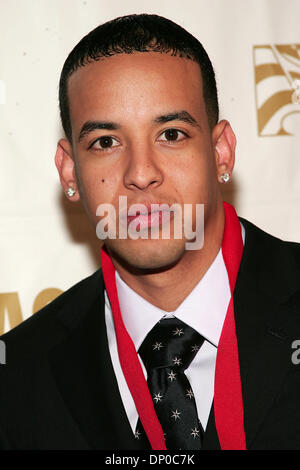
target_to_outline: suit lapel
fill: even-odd
[[[138,443],[134,437],[123,406],[119,392],[110,357],[107,339],[104,311],[104,299],[103,292],[104,286],[102,277],[99,271],[89,284],[88,289],[83,296],[86,300],[85,310],[81,310],[77,305],[70,305],[70,312],[60,318],[68,326],[73,322],[67,336],[56,348],[52,350],[49,359],[57,386],[69,411],[92,449],[137,449]]]
[[[202,446],[202,450],[221,450],[221,449],[216,428],[214,413],[214,403],[213,401],[211,408],[209,417],[206,429],[204,435],[203,443]]]
[[[247,448],[250,448],[253,441],[268,412],[272,406],[288,372],[292,366],[291,357],[291,345],[294,334],[295,317],[290,301],[291,295],[299,289],[300,272],[298,268],[286,246],[274,238],[265,234],[248,222],[242,220],[246,230],[246,243],[234,294],[234,304],[244,407],[245,429]]]

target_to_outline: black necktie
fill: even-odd
[[[150,393],[153,399],[156,413],[164,433],[167,450],[195,450],[200,449],[203,436],[203,429],[198,419],[195,401],[191,386],[184,372],[192,361],[202,345],[204,338],[192,328],[176,318],[167,318],[158,322],[146,337],[138,351],[147,371],[148,376],[147,381]],[[141,440],[147,442],[146,435],[139,419],[134,437]]]

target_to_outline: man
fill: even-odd
[[[60,79],[60,110],[66,137],[58,142],[55,160],[63,189],[72,202],[82,201],[89,217],[97,230],[104,214],[98,207],[114,207],[118,216],[106,222],[116,221],[116,237],[108,236],[101,251],[102,269],[73,287],[32,317],[2,337],[7,347],[7,364],[1,368],[0,446],[5,449],[275,449],[300,448],[299,368],[292,361],[292,342],[300,336],[300,245],[281,241],[263,232],[246,220],[238,219],[232,207],[223,203],[219,186],[232,177],[236,140],[228,120],[218,120],[218,103],[214,74],[209,58],[200,43],[183,29],[170,21],[154,15],[131,15],[101,25],[80,41],[66,60]],[[197,250],[187,244],[189,236],[175,237],[175,225],[186,220],[185,211],[177,219],[169,208],[173,205],[178,208],[204,206],[204,215],[199,229],[199,212],[193,210],[187,218],[195,238],[202,232],[204,243]],[[169,213],[172,232],[168,237],[119,237],[123,221],[127,229],[135,221],[136,232],[149,235],[150,228],[162,233],[164,212]],[[141,216],[119,209],[122,196],[130,207],[141,203]],[[188,336],[191,343],[182,343]]]

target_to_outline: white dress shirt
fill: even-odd
[[[221,249],[204,276],[174,312],[166,312],[148,302],[128,286],[120,277],[117,271],[115,272],[116,284],[121,312],[124,323],[137,351],[148,333],[163,316],[175,316],[179,319],[193,328],[205,338],[203,345],[185,372],[193,390],[199,419],[205,430],[207,424],[214,394],[214,379],[217,349],[230,298],[230,290],[228,277]],[[122,371],[118,356],[116,339],[111,308],[107,294],[105,289],[105,317],[109,347],[112,362],[122,400],[131,428],[135,432],[138,416],[136,408]],[[147,373],[140,358],[141,366],[147,379]],[[244,229],[242,225],[243,242],[245,237]]]

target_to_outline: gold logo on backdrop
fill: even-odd
[[[0,334],[3,334],[5,332],[4,323],[5,315],[7,315],[10,329],[16,326],[22,322],[23,318],[21,306],[18,292],[12,292],[8,293],[0,293]],[[33,304],[32,313],[35,313],[53,300],[60,295],[63,291],[59,289],[55,288],[47,288],[38,293],[34,300]]]
[[[253,46],[253,55],[255,75],[255,86],[258,132],[260,136],[292,135],[299,131],[300,117],[300,44],[288,44],[284,45],[261,45]]]

